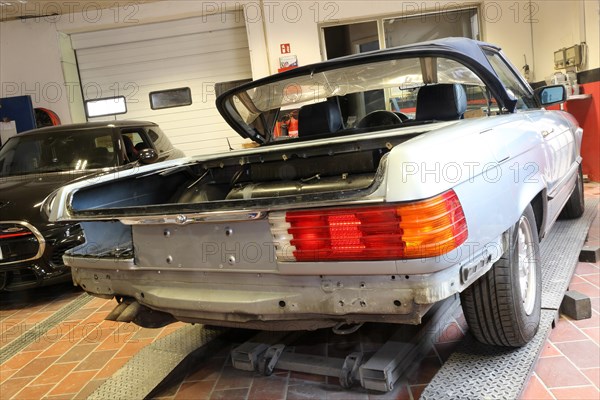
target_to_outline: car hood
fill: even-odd
[[[78,172],[70,171],[65,173],[56,173],[34,174],[0,178],[0,219],[5,221],[9,220],[26,221],[35,224],[35,223],[46,222],[44,217],[40,214],[40,203],[52,192],[63,185],[85,175],[89,174],[89,171]]]

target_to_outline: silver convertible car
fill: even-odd
[[[53,221],[82,221],[86,242],[64,255],[75,283],[94,295],[119,301],[110,318],[154,327],[176,320],[255,329],[298,330],[358,324],[369,321],[417,324],[434,303],[460,293],[464,314],[476,339],[488,344],[521,347],[536,333],[540,317],[541,275],[538,245],[558,217],[579,217],[584,209],[580,149],[582,130],[570,114],[543,108],[566,100],[564,86],[549,86],[533,91],[496,46],[466,39],[450,38],[342,58],[306,66],[237,87],[217,98],[217,107],[230,126],[254,144],[253,148],[144,166],[124,173],[71,184],[52,194],[42,207]]]

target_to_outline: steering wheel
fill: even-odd
[[[410,119],[408,116],[401,112],[395,111],[394,110],[394,114],[395,114],[400,118],[402,122],[404,122]]]
[[[368,114],[358,122],[357,127],[360,128],[366,128],[382,126],[400,125],[403,122],[400,116],[393,112],[385,110],[377,110]]]

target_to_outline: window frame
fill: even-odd
[[[376,17],[354,18],[342,20],[338,20],[335,22],[323,22],[318,24],[319,34],[319,41],[321,58],[322,62],[327,60],[327,56],[325,36],[325,28],[339,26],[371,22],[376,22],[378,32],[379,50],[387,49],[385,31],[385,21],[396,18],[404,18],[417,17],[425,15],[439,15],[449,12],[457,12],[470,10],[474,10],[477,16],[477,24],[479,36],[477,39],[483,41],[483,25],[480,17],[482,11],[481,4],[457,5],[450,4],[440,9],[427,9],[422,12],[412,13],[404,13],[400,12],[383,14]],[[387,108],[390,103],[391,95],[391,90],[384,90],[384,100]]]

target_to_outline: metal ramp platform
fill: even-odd
[[[513,349],[483,345],[475,340],[471,335],[467,335],[459,347],[444,364],[423,392],[421,398],[434,400],[445,399],[516,399],[520,396],[540,354],[558,315],[561,302],[570,282],[577,264],[579,254],[590,226],[598,212],[598,200],[586,199],[587,203],[584,215],[577,220],[557,221],[551,232],[542,242],[540,250],[542,263],[542,310],[540,328],[533,340],[522,348]]]

